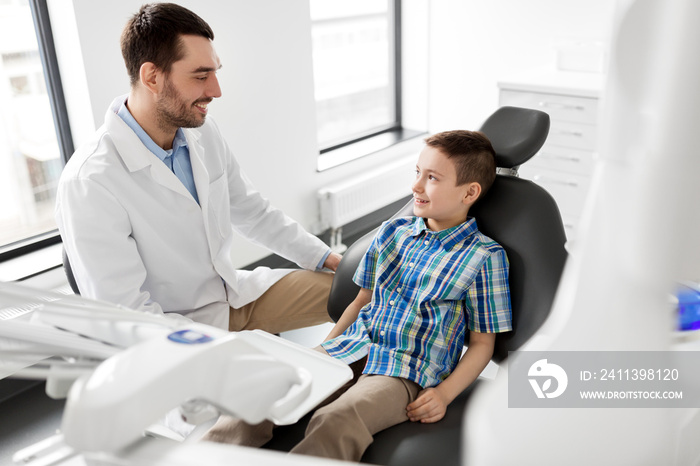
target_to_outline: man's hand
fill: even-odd
[[[324,267],[329,269],[333,271],[336,271],[341,259],[342,259],[342,256],[336,253],[332,252],[331,252],[324,262]]]
[[[438,421],[444,417],[447,407],[449,403],[441,393],[439,389],[435,387],[431,387],[421,391],[415,400],[407,406],[407,415],[410,421],[414,422],[429,423],[433,423]]]

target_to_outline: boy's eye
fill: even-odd
[[[431,180],[437,181],[437,178],[435,176],[431,175],[430,174],[428,178]]]

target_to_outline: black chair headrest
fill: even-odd
[[[504,106],[495,111],[483,124],[480,130],[491,140],[496,154],[497,166],[501,168],[514,168],[524,163],[536,154],[542,146],[547,138],[550,125],[550,119],[548,114],[542,111],[516,107]]]

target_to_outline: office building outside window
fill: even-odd
[[[56,81],[57,67],[50,73],[51,65],[47,55],[46,44],[39,45],[35,24],[48,29],[40,32],[39,37],[50,35],[50,25],[34,19],[39,1],[34,1],[31,7],[27,0],[0,0],[0,200],[0,259],[19,245],[25,245],[35,239],[51,236],[57,240],[56,226],[54,220],[54,207],[57,182],[63,166],[62,150],[72,150],[69,131],[59,136],[57,132],[55,101],[52,87],[47,88],[45,75]]]
[[[398,25],[397,2],[390,0],[311,0],[312,40],[318,139],[322,153],[360,139],[400,127],[399,84],[397,76],[398,48],[395,38]]]

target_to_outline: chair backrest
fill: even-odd
[[[67,255],[65,248],[62,248],[62,258],[64,271],[68,282],[72,290],[75,294],[80,295],[80,293],[73,273],[72,268]]]
[[[497,361],[505,359],[510,351],[516,350],[536,332],[548,316],[567,256],[564,246],[566,241],[565,232],[558,207],[549,193],[535,183],[509,175],[499,174],[489,192],[471,208],[470,215],[476,218],[479,230],[502,245],[508,255],[510,266],[510,284],[514,330],[497,335],[493,359]],[[481,129],[491,141],[497,155],[497,166],[513,170],[536,154],[545,141],[549,130],[549,116],[541,111],[512,107],[501,107],[484,122]],[[336,273],[329,297],[328,309],[331,317],[337,320],[360,289],[352,282],[352,276],[377,230],[361,238],[348,248]],[[412,216],[412,201],[394,216]]]

